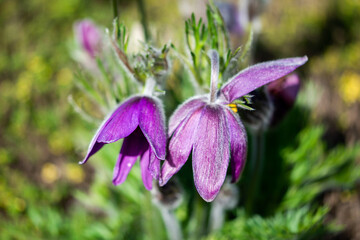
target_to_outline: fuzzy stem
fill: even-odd
[[[150,78],[147,79],[145,85],[143,93],[145,95],[150,95],[150,96],[152,95],[156,85],[156,83],[154,79],[150,77]]]
[[[224,206],[218,203],[214,203],[212,206],[210,214],[210,223],[209,221],[210,228],[210,232],[214,232],[217,230],[221,229],[224,223],[225,215]]]
[[[210,102],[213,103],[216,99],[217,90],[218,86],[217,87],[219,75],[219,56],[216,50],[209,50],[208,55],[210,57],[211,61],[211,74],[210,93]]]
[[[167,231],[168,237],[171,240],[182,240],[183,238],[181,229],[180,225],[173,212],[174,211],[169,210],[169,209],[159,206],[160,212]]]

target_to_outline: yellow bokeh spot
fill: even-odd
[[[39,56],[35,56],[31,58],[30,61],[27,62],[27,69],[32,72],[34,73],[41,72],[43,68],[43,61],[41,57]]]
[[[73,76],[72,71],[68,68],[62,68],[57,74],[56,80],[58,85],[62,87],[67,86],[69,86],[73,78]]]
[[[67,163],[65,167],[65,175],[68,180],[73,183],[77,184],[83,182],[85,178],[85,175],[83,169],[77,164],[71,163]]]
[[[5,164],[10,162],[11,161],[11,157],[9,151],[8,151],[4,148],[0,148],[0,164]]]
[[[41,177],[43,181],[44,182],[50,184],[56,181],[59,177],[59,173],[58,169],[56,165],[51,163],[45,163],[42,168],[41,173]]]
[[[351,104],[355,102],[360,100],[360,77],[357,73],[351,72],[345,72],[342,76],[340,80],[340,87],[339,92],[340,90],[340,95],[344,101],[345,102],[349,104]]]
[[[24,211],[26,207],[26,203],[25,200],[16,197],[13,201],[14,207],[17,212],[22,212]]]
[[[52,133],[49,138],[49,144],[51,152],[56,155],[60,155],[71,149],[72,145],[71,139],[70,138],[68,134],[62,131],[57,131],[53,133]]]
[[[33,80],[32,75],[28,72],[24,72],[20,74],[16,84],[16,91],[15,93],[17,100],[26,102],[25,101],[29,100],[31,95],[32,81]]]

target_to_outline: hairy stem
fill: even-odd
[[[210,56],[211,62],[211,74],[210,93],[210,101],[211,103],[215,101],[216,99],[217,90],[218,86],[217,87],[219,75],[219,56],[216,50],[210,50],[208,53],[209,58]]]

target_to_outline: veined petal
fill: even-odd
[[[138,125],[138,107],[139,97],[132,97],[127,100],[123,103],[107,118],[106,118],[98,129],[90,144],[88,148],[87,154],[83,160],[78,163],[82,164],[86,163],[89,158],[102,148],[105,143],[109,143],[114,142],[131,134],[135,130]]]
[[[128,174],[139,156],[145,152],[149,147],[149,146],[140,129],[138,127],[133,133],[124,139],[122,146],[114,171],[113,184],[118,185],[122,183],[126,180]]]
[[[272,61],[265,62],[257,64],[245,69],[237,74],[226,83],[221,89],[221,92],[225,97],[229,104],[236,99],[262,86],[280,78],[290,73],[305,63],[308,59],[305,55],[304,57],[300,57],[283,59]]]
[[[229,129],[226,117],[222,106],[218,105],[206,105],[199,121],[198,127],[194,135],[194,142],[192,160],[195,186],[201,197],[206,201],[210,202],[216,197],[225,179],[230,157]]]
[[[241,173],[245,165],[246,160],[247,148],[247,139],[246,132],[243,125],[240,120],[239,115],[235,114],[229,109],[225,109],[226,117],[227,117],[230,136],[231,158],[232,180],[232,182],[236,182],[238,180]]]
[[[204,106],[206,101],[206,97],[204,96],[200,96],[202,97],[197,97],[191,98],[179,106],[175,111],[170,118],[169,123],[169,125],[168,134],[170,138],[171,136],[175,130],[187,117],[191,116],[193,112],[194,112],[198,109]]]
[[[149,158],[149,164],[148,169],[153,177],[153,178],[158,180],[160,176],[160,165],[161,159],[157,158],[152,149],[150,147]]]
[[[167,142],[165,127],[165,118],[162,105],[161,105],[160,101],[155,98],[143,97],[140,103],[141,109],[139,119],[139,125],[143,133],[151,147],[154,152],[159,159],[165,160],[166,150],[166,140]]]
[[[117,108],[110,116],[100,128],[98,132],[99,132],[97,138],[97,142],[109,143],[117,141],[122,138],[129,136],[137,127],[139,122],[139,109],[141,108],[140,104],[141,97],[137,96],[128,99]]]
[[[151,190],[152,188],[152,175],[150,171],[149,170],[149,162],[151,148],[150,147],[141,155],[140,164],[142,180],[144,185],[147,190]]]
[[[194,138],[194,133],[198,127],[199,122],[203,109],[204,108],[200,108],[190,115],[190,117],[182,122],[175,131],[169,143],[169,151],[168,158],[165,162],[162,167],[161,172],[160,186],[165,185],[172,176],[180,170],[187,160],[190,154],[191,150],[193,146]]]

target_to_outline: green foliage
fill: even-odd
[[[355,185],[356,180],[360,178],[360,174],[355,159],[360,155],[360,147],[358,144],[350,147],[339,146],[328,151],[325,144],[321,139],[324,133],[323,127],[319,126],[316,127],[313,126],[303,129],[299,136],[299,144],[294,148],[285,149],[283,153],[287,163],[291,168],[289,176],[289,187],[281,206],[282,210],[303,205],[311,201],[324,190],[335,188],[351,188]]]
[[[230,239],[248,240],[246,239],[269,240],[279,240],[302,239],[316,239],[324,231],[323,226],[323,220],[328,210],[326,208],[322,207],[312,210],[308,205],[303,207],[281,212],[277,212],[274,216],[266,218],[259,216],[246,217],[245,213],[241,211],[237,219],[225,225],[224,229],[220,232],[206,239],[213,240],[217,239],[221,240]]]

